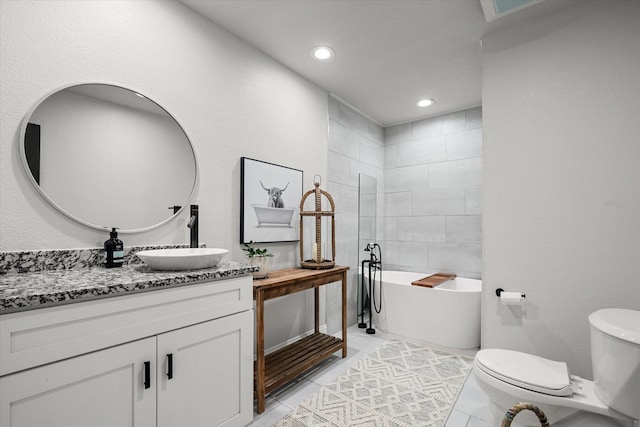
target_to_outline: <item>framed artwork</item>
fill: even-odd
[[[283,242],[299,240],[299,204],[302,198],[303,180],[303,171],[249,158],[241,157],[241,216],[240,243],[257,242]]]

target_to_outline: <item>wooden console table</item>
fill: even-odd
[[[317,270],[294,268],[270,272],[268,278],[261,280],[253,280],[253,292],[256,308],[257,357],[254,370],[255,390],[257,401],[257,412],[262,413],[265,409],[265,395],[321,362],[337,351],[342,350],[342,357],[347,357],[347,316],[346,312],[347,274],[348,267],[336,266],[330,269]],[[315,312],[315,329],[314,333],[270,354],[265,357],[264,338],[264,301],[271,299],[306,290],[314,288]],[[319,287],[337,281],[342,281],[342,339],[337,338],[320,332],[319,307]]]

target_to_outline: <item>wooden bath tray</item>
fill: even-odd
[[[456,274],[440,273],[436,273],[436,274],[420,279],[411,283],[413,284],[411,285],[431,288],[456,278]]]

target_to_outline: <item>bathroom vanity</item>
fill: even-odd
[[[253,414],[253,323],[251,266],[229,262],[210,269],[179,272],[159,272],[142,265],[132,265],[117,269],[92,268],[0,275],[0,426],[174,426],[178,425],[243,426],[251,421]]]

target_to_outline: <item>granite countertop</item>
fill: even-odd
[[[91,299],[118,296],[128,293],[160,289],[164,287],[237,277],[247,275],[254,271],[254,267],[236,262],[222,261],[216,267],[198,270],[180,271],[156,271],[142,264],[131,264],[118,268],[91,267],[41,271],[0,275],[0,314],[47,307],[55,305],[85,301]]]

